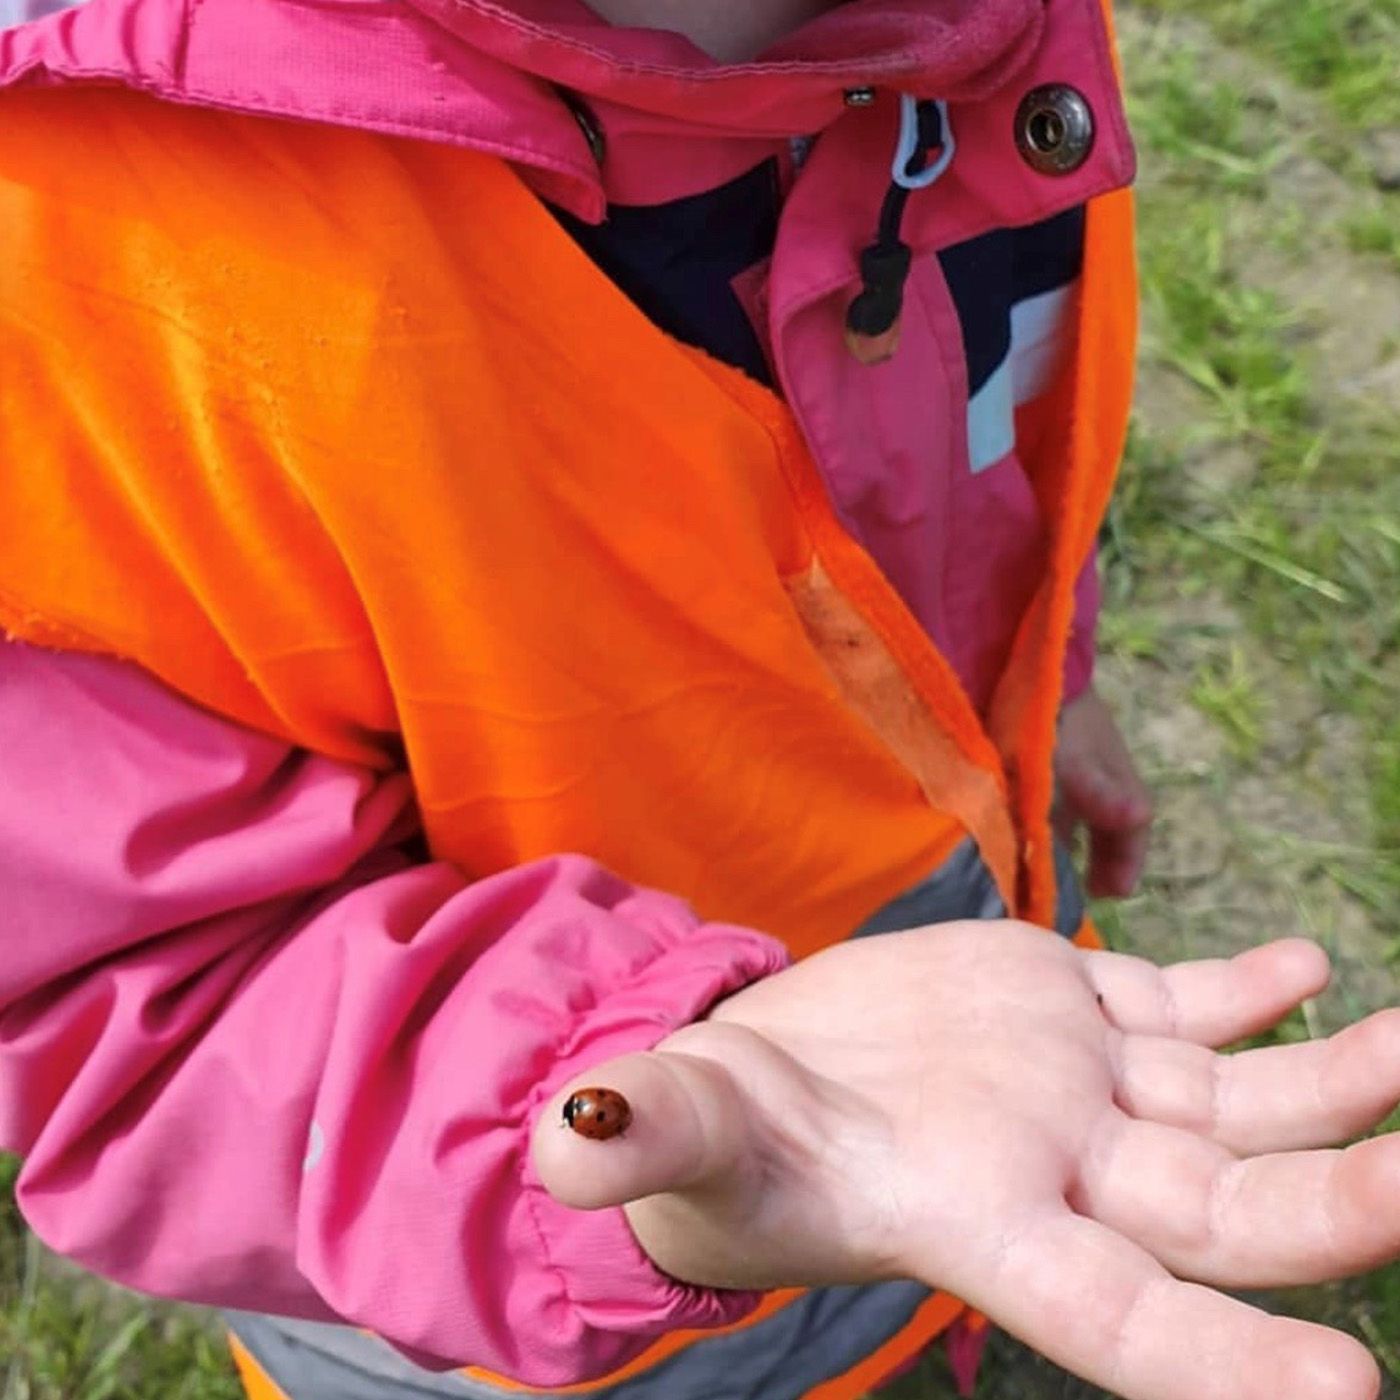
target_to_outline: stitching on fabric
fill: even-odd
[[[401,119],[390,121],[376,114],[372,115],[349,109],[329,107],[315,110],[289,107],[275,111],[236,104],[229,96],[210,89],[186,89],[189,105],[208,106],[256,118],[289,118],[316,121],[355,121],[356,129],[373,131],[383,135],[423,136],[434,135],[446,138],[444,143],[492,155],[510,162],[516,162],[578,178],[586,184],[597,186],[596,174],[578,165],[504,142],[478,139],[464,140],[441,124]]]
[[[596,171],[578,163],[503,141],[472,138],[468,141],[438,121],[402,119],[388,120],[379,114],[341,107],[302,108],[290,103],[271,109],[237,103],[229,93],[210,88],[182,86],[178,95],[165,90],[159,83],[132,75],[127,69],[94,67],[77,70],[54,68],[37,58],[0,77],[0,91],[37,69],[50,74],[59,83],[110,80],[124,87],[173,104],[216,110],[266,120],[290,119],[354,125],[353,129],[391,136],[438,137],[443,143],[489,155],[513,164],[519,164],[573,178],[590,187],[598,186]]]

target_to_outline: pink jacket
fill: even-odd
[[[526,1143],[539,1104],[587,1065],[655,1042],[735,988],[783,966],[784,950],[758,933],[703,923],[668,895],[633,889],[580,858],[564,857],[469,886],[457,871],[404,854],[416,828],[409,777],[383,779],[294,750],[199,711],[131,667],[0,643],[0,1145],[26,1154],[19,1199],[31,1224],[53,1247],[134,1288],[221,1305],[357,1323],[432,1365],[478,1364],[536,1385],[559,1385],[615,1368],[661,1332],[736,1318],[753,1300],[680,1287],[649,1266],[616,1210],[586,1215],[559,1209],[532,1178]],[[840,117],[844,90],[876,83],[949,99],[961,149],[941,198],[910,218],[916,248],[1043,217],[1129,179],[1132,166],[1096,0],[865,0],[827,16],[756,64],[718,71],[675,36],[607,30],[574,0],[389,0],[368,7],[357,0],[94,0],[0,33],[0,83],[117,80],[173,100],[326,121],[476,146],[511,159],[542,194],[587,219],[610,201],[654,202],[710,186]],[[846,392],[853,365],[803,319],[873,232],[874,207],[853,172],[851,208],[791,207],[768,278],[747,289],[780,376],[850,530],[869,547],[976,694],[988,689],[1039,561],[1039,515],[1012,452],[972,472],[959,392],[956,313],[929,271],[914,277],[906,344],[857,397]],[[1047,196],[997,155],[1019,91],[1069,76],[1100,114],[1100,152]],[[584,94],[608,137],[601,169],[553,84]],[[1088,681],[1095,586],[1088,568],[1068,694]]]
[[[0,1145],[27,1155],[18,1189],[25,1216],[50,1246],[127,1285],[185,1300],[365,1325],[432,1365],[473,1363],[544,1386],[612,1370],[657,1333],[740,1317],[753,1299],[683,1288],[652,1269],[617,1212],[579,1213],[556,1205],[531,1174],[528,1136],[541,1102],[591,1063],[650,1046],[733,990],[786,964],[781,945],[744,929],[702,924],[677,899],[632,888],[583,859],[567,856],[472,885],[446,864],[413,864],[401,849],[416,827],[408,778],[378,778],[242,731],[183,702],[131,666],[7,645],[0,649],[0,754],[4,754],[4,832],[0,847],[4,956],[0,964]]]

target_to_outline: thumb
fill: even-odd
[[[587,1210],[615,1206],[660,1193],[680,1191],[715,1182],[733,1170],[743,1148],[745,1113],[739,1091],[728,1071],[715,1061],[672,1051],[660,1051],[620,1057],[590,1070],[548,1101],[531,1136],[534,1163],[545,1189],[564,1205]],[[573,1094],[589,1088],[605,1088],[623,1096],[631,1112],[630,1122],[621,1134],[593,1140],[570,1128],[563,1111]]]

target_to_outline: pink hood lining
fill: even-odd
[[[973,101],[1002,85],[1033,49],[1043,23],[1042,0],[849,0],[785,37],[754,62],[717,64],[682,36],[660,30],[615,28],[597,18],[581,0],[518,0],[509,6],[489,0],[406,0],[443,27],[509,63],[579,90],[648,110],[738,130],[748,126],[750,110],[785,105],[818,98],[839,108],[848,88],[883,85],[929,97]],[[789,122],[762,133],[789,136],[808,133],[813,127]]]

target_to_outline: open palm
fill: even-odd
[[[1060,1365],[1133,1400],[1368,1399],[1379,1388],[1375,1364],[1353,1339],[1308,1323],[1269,1316],[1215,1290],[1310,1283],[1375,1266],[1400,1254],[1400,1134],[1335,1151],[1314,1150],[1370,1128],[1400,1100],[1400,1011],[1382,1012],[1326,1041],[1219,1056],[1210,1049],[1264,1028],[1327,983],[1327,959],[1314,945],[1291,939],[1222,962],[1184,963],[1164,970],[1122,955],[1083,952],[1038,930],[1010,922],[951,924],[842,944],[741,992],[649,1053],[598,1066],[591,1078],[627,1094],[636,1118],[625,1138],[603,1144],[541,1128],[534,1144],[543,1181],[564,1202],[584,1208],[625,1203],[637,1238],[662,1270],[694,1284],[746,1288],[914,1277],[958,1294]]]

